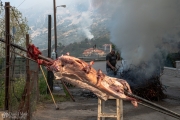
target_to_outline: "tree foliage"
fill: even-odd
[[[18,45],[25,47],[26,43],[26,34],[28,34],[28,30],[30,30],[30,29],[27,23],[28,22],[26,18],[23,18],[22,13],[16,8],[11,6],[10,9],[10,34],[11,42],[12,42]],[[5,29],[5,11],[4,7],[1,3],[1,0],[0,3],[0,38],[5,39],[6,32]],[[1,47],[0,54],[1,57],[4,56],[4,43],[0,43],[0,49]]]
[[[99,49],[104,49],[103,46],[103,44],[111,44],[109,43],[113,44],[110,41],[109,37],[104,36],[104,37],[95,38],[91,40],[86,39],[80,42],[75,42],[70,44],[66,46],[65,46],[60,43],[59,42],[57,50],[58,52],[58,56],[62,56],[60,55],[65,54],[68,52],[69,52],[71,56],[80,57],[82,57],[82,54],[84,50],[91,48],[93,48],[94,45],[96,45],[96,48]],[[47,50],[42,51],[43,55],[46,56],[47,56],[47,52],[48,54]],[[54,46],[51,47],[54,48]]]

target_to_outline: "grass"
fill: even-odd
[[[10,96],[9,102],[9,106],[12,108],[10,109],[14,109],[15,107],[15,110],[17,106],[18,108],[18,104],[20,100],[24,89],[25,83],[25,81],[23,77],[18,77],[20,78],[14,78],[13,81],[11,81],[9,92],[9,98]],[[4,78],[3,81],[1,78],[1,82],[0,85],[1,83],[0,90],[0,109],[3,109],[4,105],[5,97],[5,85],[4,80],[5,82]]]
[[[53,103],[53,100],[50,94],[43,94],[45,95],[40,95],[40,97],[39,102],[48,103]],[[53,95],[54,99],[56,103],[59,102],[63,102],[69,100],[69,97],[67,97],[64,95]]]
[[[21,77],[17,78],[14,78],[14,82],[11,82],[14,84],[11,84],[10,93],[10,106],[14,108],[12,109],[17,109],[19,104],[22,97],[22,95],[25,85],[25,77]],[[38,87],[39,93],[39,101],[35,101],[36,91],[32,91],[31,94],[32,98],[31,96],[31,101],[34,105],[33,105],[35,108],[37,102],[49,103],[53,103],[53,102],[52,98],[50,94],[47,94],[47,86],[43,76],[41,75],[39,75],[38,83],[39,85],[39,89]],[[0,83],[0,109],[3,109],[4,107],[5,94],[4,79],[2,80],[1,78]],[[70,99],[68,96],[64,95],[53,95],[54,98],[56,102],[62,102],[66,101]]]
[[[39,79],[39,85],[40,97],[39,102],[51,102],[49,103],[53,102],[52,98],[50,94],[47,94],[47,85],[45,81],[43,76],[40,76]],[[56,102],[63,102],[69,100],[69,97],[65,95],[53,95],[54,98]]]
[[[4,105],[5,95],[4,82],[3,81],[5,80],[1,80],[0,83],[0,109],[3,109]]]

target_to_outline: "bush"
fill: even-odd
[[[4,87],[5,89],[4,84],[4,80],[1,80],[0,83],[0,109],[4,107],[5,94],[5,90]]]
[[[13,82],[11,81],[10,91],[9,96],[10,94],[10,106],[12,110],[17,110],[19,104],[21,99],[22,99],[22,96],[24,89],[26,81],[25,82],[25,77],[22,77],[22,76],[18,78],[14,78]],[[39,88],[40,99],[39,97],[40,102],[46,102],[51,101],[49,102],[53,103],[52,98],[50,94],[47,94],[47,86],[46,81],[45,81],[43,76],[41,75],[40,75],[38,80],[39,86],[38,90]],[[4,107],[5,94],[5,90],[4,79],[0,79],[0,109],[3,109]],[[53,96],[56,102],[60,102],[68,100],[69,98],[68,96],[54,95]],[[33,102],[35,97],[34,95],[36,95],[36,92],[31,92],[31,95],[33,100],[30,102]]]
[[[10,107],[14,107],[12,108],[11,109],[15,108],[15,110],[18,105],[22,96],[23,91],[24,89],[25,83],[25,79],[22,77],[18,77],[20,78],[16,78],[12,81],[11,82],[9,92],[9,97],[10,97],[9,101]],[[5,85],[4,81],[6,80],[1,80],[0,87],[0,108],[2,109],[4,107],[5,93]]]
[[[39,93],[42,94],[46,94],[47,92],[47,85],[45,81],[43,76],[41,75],[39,78],[38,83],[39,81]]]
[[[39,80],[39,88],[40,98],[40,102],[48,102],[52,103],[53,102],[51,94],[47,94],[47,86],[44,76],[40,75]],[[56,102],[62,102],[70,99],[70,97],[66,95],[67,96],[59,95],[53,95],[54,98]]]

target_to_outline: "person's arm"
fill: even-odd
[[[115,67],[111,65],[111,62],[110,64],[109,60],[106,61],[109,66],[110,66],[112,70],[115,70]]]
[[[106,57],[106,63],[107,63],[109,67],[111,67],[112,70],[116,69],[114,68],[116,67],[112,66],[110,62],[109,63],[110,57],[108,54]]]

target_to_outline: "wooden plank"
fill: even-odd
[[[102,99],[98,98],[98,111],[97,120],[101,120],[101,112],[102,114],[101,109],[101,100]]]
[[[117,99],[111,96],[110,95],[109,99],[116,99],[116,112],[114,113],[106,113],[104,112],[105,106],[105,101],[104,101],[99,98],[98,99],[98,111],[97,120],[101,120],[102,117],[102,120],[105,120],[106,117],[110,117],[115,118],[118,120],[123,120],[123,100],[121,99]]]
[[[116,113],[101,113],[100,116],[103,117],[117,117]]]

